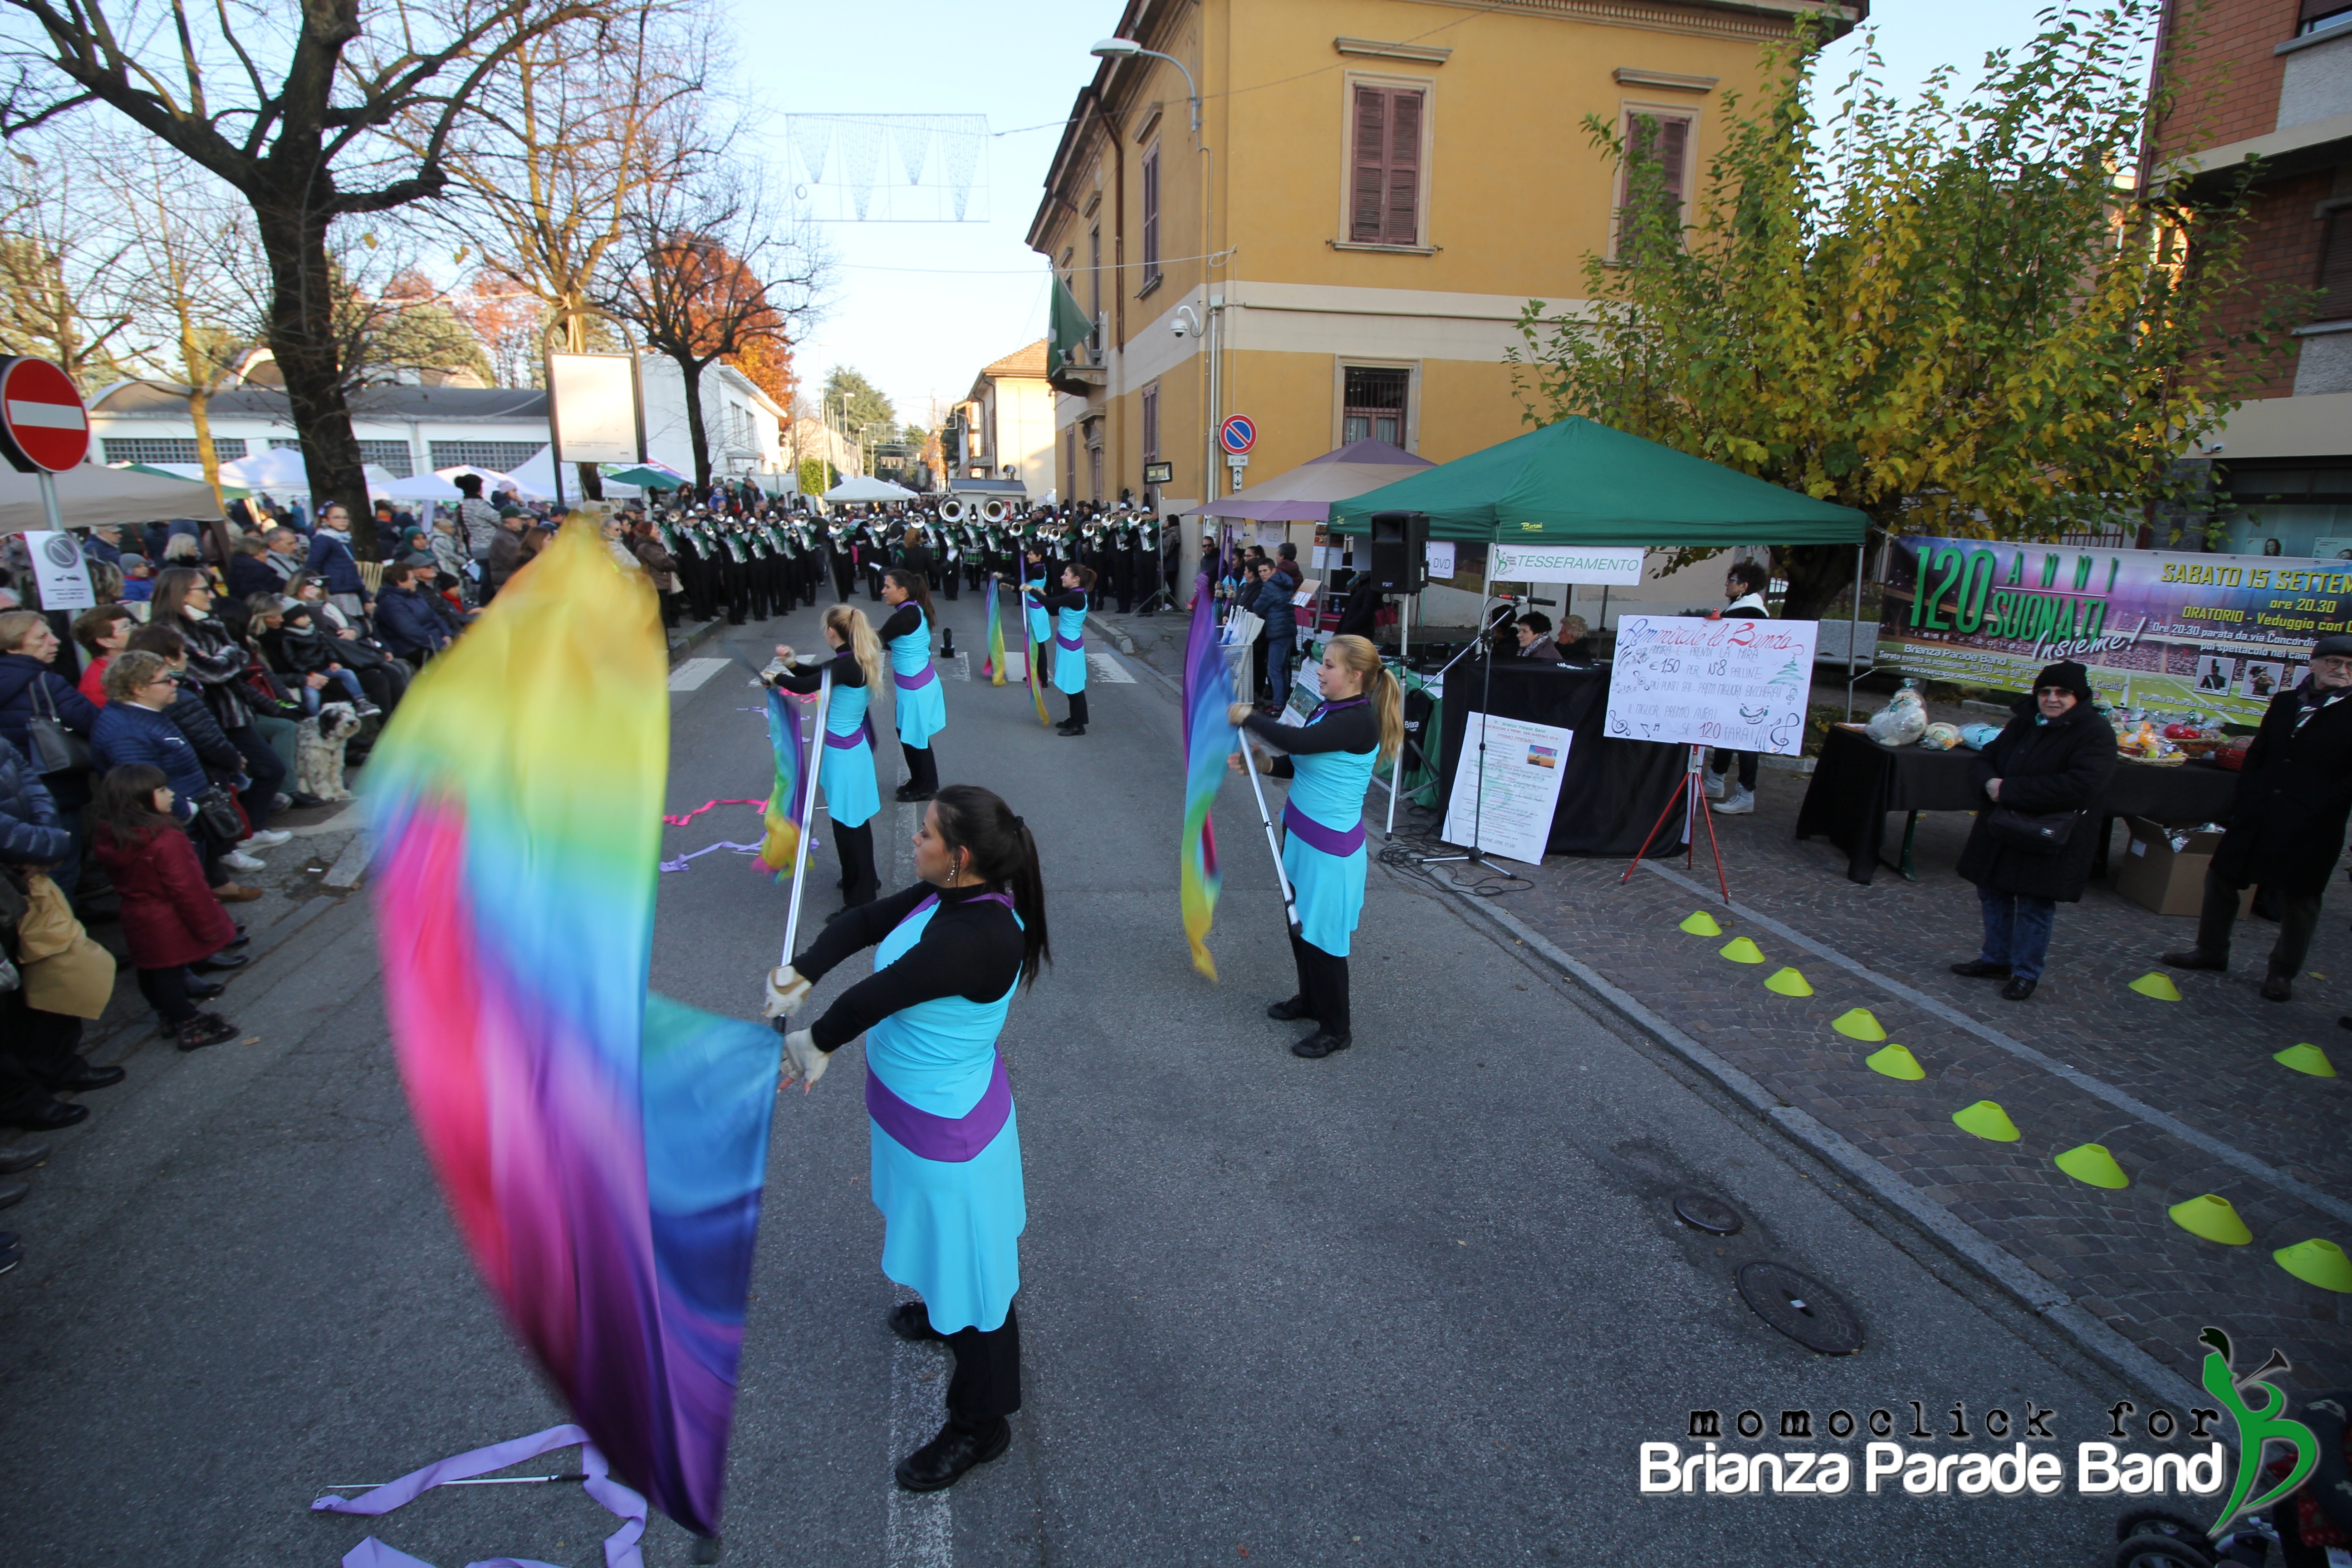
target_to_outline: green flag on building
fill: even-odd
[[[1054,286],[1053,304],[1050,315],[1048,372],[1049,377],[1057,374],[1076,358],[1078,348],[1092,332],[1093,323],[1076,300],[1066,282],[1056,276]]]

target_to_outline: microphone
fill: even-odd
[[[1550,599],[1534,597],[1521,596],[1517,602],[1526,604],[1553,607],[1557,606],[1558,601]]]

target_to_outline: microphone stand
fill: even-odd
[[[1481,626],[1475,640],[1442,668],[1439,673],[1442,682],[1454,666],[1475,650],[1484,648],[1486,656],[1475,788],[1473,833],[1466,854],[1429,857],[1422,864],[1464,862],[1483,866],[1487,859],[1478,841],[1483,826],[1483,790],[1488,725],[1491,716],[1491,680],[1495,657],[1490,638],[1500,624],[1499,617],[1490,618],[1486,601],[1494,595],[1483,594],[1480,616]],[[1505,614],[1511,613],[1511,597],[1507,595],[1498,608]]]

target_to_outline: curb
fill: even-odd
[[[1511,913],[1457,889],[1450,889],[1457,901],[1543,958],[1578,989],[1647,1040],[1667,1050],[1780,1132],[1906,1220],[1944,1253],[2049,1326],[2093,1361],[2164,1403],[2185,1410],[2205,1396],[2179,1375],[2073,1301],[2072,1298],[2011,1255],[1979,1237],[1947,1210],[1913,1191],[1872,1156],[1803,1110],[1782,1102],[1754,1078],[1687,1035]]]
[[[1087,618],[1089,625],[1115,644],[1120,652],[1130,657],[1137,657],[1137,647],[1131,637],[1122,629],[1110,624],[1099,612],[1089,612]]]
[[[685,633],[683,637],[669,642],[667,651],[668,661],[673,666],[715,635],[727,623],[722,619],[716,618]]]

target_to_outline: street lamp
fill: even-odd
[[[1115,37],[1099,40],[1090,47],[1090,54],[1097,58],[1114,61],[1143,57],[1163,60],[1176,67],[1187,80],[1192,117],[1192,128],[1197,138],[1202,123],[1202,101],[1194,80],[1186,66],[1176,57],[1144,47],[1135,40]]]

